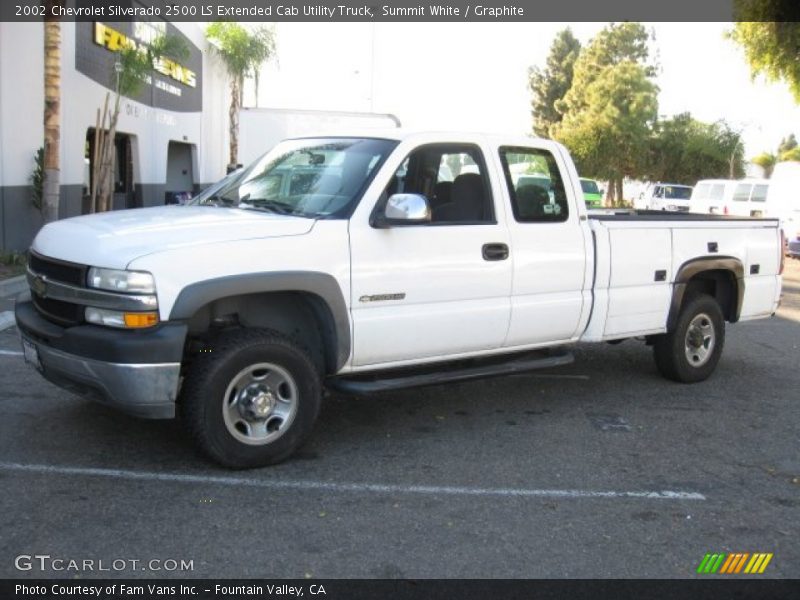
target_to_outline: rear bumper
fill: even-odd
[[[181,359],[187,326],[179,323],[165,323],[151,331],[120,331],[89,325],[62,328],[46,320],[37,313],[30,302],[16,304],[15,316],[27,358],[51,382],[67,390],[112,406],[126,413],[145,418],[165,419],[174,417],[180,376]]]

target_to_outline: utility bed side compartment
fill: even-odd
[[[667,227],[627,227],[623,225],[611,225],[610,230],[610,274],[608,311],[604,331],[604,339],[665,332],[671,296],[673,273],[671,266],[672,246],[671,230]]]
[[[782,285],[779,273],[781,260],[776,248],[780,247],[780,231],[777,227],[773,229],[753,229],[748,232],[747,253],[747,259],[745,265],[745,275],[746,285],[743,305],[740,312],[740,320],[748,320],[774,314],[779,305]]]
[[[710,222],[708,227],[674,228],[673,233],[673,268],[676,273],[689,262],[700,259],[707,260],[733,258],[742,264],[744,292],[742,305],[739,309],[739,320],[745,320],[771,314],[776,308],[776,289],[779,285],[778,229],[773,221],[739,221],[737,226],[721,226]]]

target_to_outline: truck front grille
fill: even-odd
[[[28,259],[28,266],[30,271],[49,280],[65,283],[79,287],[86,287],[87,266],[40,256],[30,251]],[[84,322],[84,306],[77,304],[40,296],[32,289],[31,294],[34,305],[38,312],[46,319],[62,326],[73,326]]]
[[[89,268],[84,265],[42,257],[32,252],[29,255],[28,263],[31,271],[52,280],[59,281],[82,287],[86,287],[86,275]]]
[[[47,319],[57,324],[64,326],[71,326],[79,324],[84,321],[84,307],[80,305],[47,298],[43,298],[33,292],[31,296],[35,307],[40,314]]]

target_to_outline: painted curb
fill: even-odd
[[[15,325],[15,319],[13,311],[5,311],[0,313],[0,332],[10,328]]]
[[[25,275],[21,275],[0,281],[0,298],[7,298],[15,296],[27,289],[27,284]]]

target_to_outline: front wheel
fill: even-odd
[[[703,381],[712,374],[721,356],[725,339],[725,323],[719,304],[714,298],[706,294],[699,294],[688,299],[682,307],[675,327],[671,332],[658,336],[654,344],[654,356],[657,368],[664,377],[678,382],[691,383]]]
[[[219,336],[193,363],[187,375],[181,395],[181,410],[190,434],[201,451],[220,464],[233,468],[251,468],[277,463],[289,457],[308,437],[318,414],[321,400],[320,376],[307,353],[293,341],[275,332],[264,330],[240,330]]]

